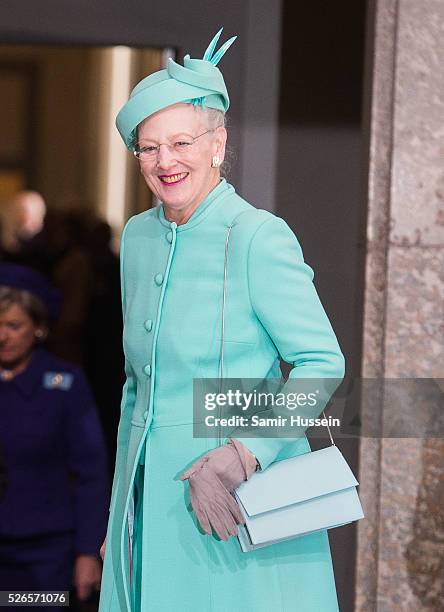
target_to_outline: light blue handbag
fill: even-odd
[[[327,423],[331,446],[272,463],[263,471],[254,473],[248,481],[242,483],[234,493],[236,499],[246,520],[245,526],[239,526],[238,537],[243,553],[280,542],[309,534],[314,532],[344,525],[363,518],[363,511],[356,487],[359,484],[341,452],[334,442],[330,428]],[[228,245],[233,222],[228,229],[226,240],[223,289],[220,370],[220,382],[223,378],[224,350],[224,326],[227,278]],[[221,435],[219,430],[219,446],[221,443]]]
[[[335,444],[326,448],[279,461],[274,462],[262,472],[255,472],[248,481],[241,484],[234,493],[246,520],[245,526],[239,526],[238,537],[242,550],[246,552],[278,542],[351,523],[364,517],[363,511],[356,488],[358,483],[342,454]]]

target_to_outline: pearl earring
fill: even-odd
[[[37,331],[36,329],[35,336],[40,339],[43,337],[44,333],[41,329],[38,329]]]
[[[218,155],[216,155],[212,157],[212,160],[211,167],[216,168],[220,165],[220,159]]]

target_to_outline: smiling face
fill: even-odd
[[[206,112],[193,104],[179,103],[166,108],[145,119],[138,127],[138,147],[156,146],[161,143],[172,143],[188,141],[200,136],[192,145],[179,152],[172,147],[162,144],[158,153],[153,159],[139,160],[141,172],[148,186],[153,193],[163,204],[167,218],[182,223],[186,222],[205,197],[220,181],[220,169],[211,167],[213,156],[217,155],[222,163],[225,154],[226,132],[225,127],[219,127],[205,134],[202,134],[213,127],[209,122]]]

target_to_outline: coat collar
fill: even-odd
[[[228,195],[234,193],[235,191],[233,186],[227,182],[225,178],[221,178],[220,182],[206,197],[193,213],[188,221],[185,223],[176,227],[177,232],[185,231],[194,227],[202,221],[215,207],[218,203]],[[157,207],[158,220],[164,225],[169,228],[176,224],[167,220],[165,217],[163,204],[162,204]]]
[[[18,389],[20,393],[26,397],[31,397],[36,390],[37,386],[41,386],[43,374],[48,364],[48,358],[49,354],[43,348],[36,348],[33,352],[27,368],[22,372],[9,381],[2,381],[0,385],[11,385]]]

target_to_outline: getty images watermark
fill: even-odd
[[[210,427],[246,427],[250,426],[259,427],[286,427],[301,426],[306,427],[324,425],[340,425],[340,419],[330,417],[320,418],[289,414],[299,408],[312,408],[317,412],[320,391],[317,389],[309,393],[280,392],[276,393],[253,390],[249,392],[244,392],[237,389],[229,389],[225,392],[209,392],[204,394],[204,407],[207,412],[216,411],[204,416],[205,426]],[[228,416],[215,415],[222,408],[231,408],[238,409],[241,413]],[[271,415],[272,411],[276,412],[277,407],[280,413],[283,410],[288,411],[289,415],[281,414]],[[252,409],[259,410],[251,415]],[[271,414],[266,414],[267,409]],[[247,417],[246,412],[250,412]]]
[[[356,378],[343,380],[334,378],[313,379],[292,378],[286,381],[279,379],[199,379],[193,380],[193,437],[204,438],[217,436],[262,437],[299,437],[308,430],[313,437],[329,437],[328,426],[335,437],[444,437],[444,379],[394,379]]]

